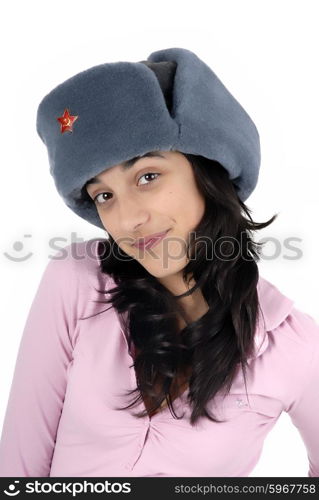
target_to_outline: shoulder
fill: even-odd
[[[81,242],[74,242],[56,251],[50,256],[50,260],[47,266],[50,270],[61,274],[66,273],[70,276],[76,274],[80,280],[82,278],[86,279],[89,277],[91,281],[106,281],[111,278],[101,272],[100,265],[100,261],[98,253],[98,247],[102,239],[94,239]]]
[[[104,299],[102,295],[98,293],[98,290],[104,290],[112,285],[113,281],[110,276],[102,272],[98,252],[98,247],[99,243],[103,239],[94,239],[81,242],[75,242],[62,248],[57,251],[53,252],[44,272],[42,279],[50,288],[67,301],[72,309],[76,309],[78,314],[82,314],[88,311],[93,312],[98,309],[98,306],[93,307],[94,300],[99,300]]]

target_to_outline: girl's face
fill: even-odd
[[[192,166],[183,154],[176,151],[161,151],[156,153],[152,153],[140,158],[129,168],[119,164],[98,174],[98,182],[92,182],[87,185],[87,191],[90,197],[94,200],[96,208],[105,229],[125,253],[138,261],[154,277],[163,278],[171,276],[181,271],[187,263],[186,248],[189,234],[199,223],[204,213],[205,205],[204,199],[196,186]],[[169,230],[165,237],[152,247],[141,248],[133,245],[136,240],[148,237],[155,233],[159,233]]]

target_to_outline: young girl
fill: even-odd
[[[258,461],[265,438],[284,410],[288,413],[306,445],[309,461],[309,476],[319,476],[319,327],[312,317],[296,308],[293,301],[258,273],[259,249],[251,234],[271,224],[277,215],[263,223],[254,222],[245,202],[257,183],[260,160],[259,137],[253,121],[207,65],[187,49],[173,48],[152,53],[147,61],[108,63],[80,72],[51,91],[39,105],[36,129],[48,149],[51,170],[57,189],[69,208],[88,222],[107,230],[107,238],[69,244],[48,263],[32,304],[21,341],[1,437],[0,450],[0,476],[112,477],[117,476],[248,476]]]

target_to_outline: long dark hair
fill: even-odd
[[[100,271],[112,277],[116,286],[107,290],[97,290],[102,294],[111,294],[108,298],[99,302],[112,305],[120,315],[127,313],[126,332],[129,342],[133,342],[140,352],[134,361],[137,383],[137,387],[126,394],[136,394],[135,399],[121,410],[133,407],[145,397],[153,402],[153,411],[158,410],[165,399],[174,418],[183,418],[176,415],[170,392],[178,374],[191,370],[188,382],[188,400],[192,410],[190,420],[192,426],[201,417],[206,417],[214,422],[221,422],[205,407],[219,391],[228,394],[238,369],[242,368],[247,394],[246,379],[247,360],[254,353],[254,335],[260,310],[258,301],[257,286],[259,275],[257,263],[260,259],[260,249],[263,244],[253,241],[252,232],[265,228],[275,220],[278,214],[263,223],[253,222],[251,211],[237,195],[236,187],[229,178],[228,173],[218,162],[200,156],[183,153],[192,166],[197,185],[205,200],[205,211],[201,221],[192,233],[187,246],[188,263],[183,270],[183,281],[188,284],[193,277],[195,285],[183,295],[175,296],[153,276],[136,260],[126,254],[111,236],[99,243]],[[178,326],[177,313],[184,314],[178,299],[194,292],[198,287],[201,291],[210,309],[204,315],[181,330]],[[93,203],[84,185],[80,202]],[[146,417],[147,409],[135,414],[136,417]],[[160,389],[154,392],[155,382]]]

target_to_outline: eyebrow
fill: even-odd
[[[125,171],[129,169],[134,166],[135,163],[139,160],[146,157],[154,157],[161,158],[165,159],[165,156],[157,152],[147,152],[146,154],[139,156],[133,158],[122,163],[121,166],[123,171]],[[103,183],[103,180],[97,176],[88,180],[85,185],[86,186],[93,184]]]

